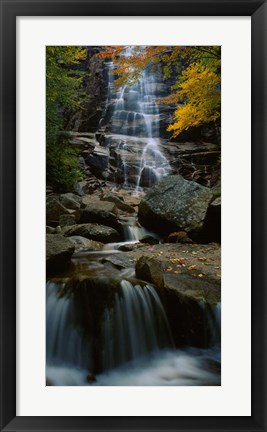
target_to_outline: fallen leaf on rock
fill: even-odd
[[[191,265],[187,267],[189,270],[197,270],[198,269],[196,265]]]
[[[198,277],[204,277],[204,274],[200,273],[199,275],[198,273]]]
[[[190,252],[194,255],[195,255],[199,252],[195,251]]]
[[[205,261],[208,259],[205,257],[198,257],[198,260],[201,261]]]

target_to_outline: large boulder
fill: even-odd
[[[78,210],[80,207],[81,201],[81,197],[75,194],[71,193],[66,193],[59,196],[59,199],[62,205],[69,209]]]
[[[59,234],[46,234],[46,262],[47,274],[49,275],[53,273],[58,273],[68,265],[70,259],[74,252],[75,248],[73,244],[68,239],[63,236]]]
[[[56,222],[58,223],[61,216],[65,214],[71,214],[71,211],[66,208],[63,204],[59,202],[57,198],[53,197],[49,197],[51,198],[47,199],[46,206],[46,216],[47,222],[51,222],[55,223]]]
[[[136,276],[141,279],[153,284],[164,291],[173,291],[178,298],[183,302],[187,302],[190,299],[198,302],[203,300],[211,305],[217,304],[221,300],[220,277],[216,277],[215,274],[207,274],[198,270],[194,270],[198,265],[192,265],[187,268],[182,266],[182,270],[174,270],[178,267],[174,265],[167,265],[159,258],[143,256],[136,261]],[[175,262],[175,259],[171,261]]]
[[[71,215],[67,214],[68,215],[63,214],[65,215],[61,215],[59,219],[59,226],[63,227],[66,226],[74,225],[76,224],[76,220],[75,215]]]
[[[140,203],[138,215],[140,223],[147,228],[152,229],[164,234],[168,234],[173,231],[184,231],[192,236],[199,234],[203,228],[207,212],[209,205],[213,198],[212,192],[207,188],[192,181],[187,181],[181,175],[162,178],[157,184],[148,191],[145,197]]]
[[[93,240],[104,243],[120,242],[121,238],[120,234],[113,228],[102,225],[90,223],[86,224],[81,224],[75,225],[64,231],[65,236],[69,237],[70,236],[81,236]]]
[[[121,226],[117,219],[117,208],[115,204],[107,201],[94,200],[89,204],[85,208],[81,210],[80,219],[80,223],[98,223],[115,228],[120,230]]]
[[[86,194],[89,194],[91,191],[90,186],[87,181],[83,181],[79,182],[76,182],[74,185],[74,192],[80,196],[82,197],[83,196]]]
[[[220,307],[221,296],[220,277],[220,248],[217,244],[203,245],[190,245],[186,246],[182,245],[166,245],[158,245],[161,249],[159,253],[154,253],[153,256],[143,255],[136,261],[136,276],[145,281],[152,283],[157,289],[163,303],[169,321],[176,346],[188,345],[202,347],[212,346],[220,337],[219,320],[216,314]],[[154,247],[156,252],[158,248]]]
[[[134,268],[134,264],[135,264],[133,259],[125,254],[121,253],[122,254],[118,253],[120,254],[115,254],[102,258],[101,262],[104,263],[110,263],[116,268],[122,270],[120,269],[125,269]]]
[[[101,198],[102,201],[106,201],[113,202],[116,206],[119,209],[125,212],[130,213],[134,213],[135,211],[135,209],[133,207],[126,203],[124,201],[114,194],[110,193],[108,193]]]
[[[78,236],[72,236],[67,238],[74,244],[75,248],[75,252],[85,251],[98,251],[102,249],[104,245],[102,244],[104,243],[97,242],[93,240],[88,239],[84,237]]]

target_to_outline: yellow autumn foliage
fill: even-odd
[[[205,123],[214,122],[220,118],[220,77],[210,68],[197,63],[191,65],[183,71],[179,84],[178,91],[162,102],[169,103],[177,103],[178,106],[174,113],[174,122],[168,126],[167,130],[172,131],[174,137],[190,127],[195,127]]]

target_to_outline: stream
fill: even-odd
[[[105,258],[120,253],[119,247],[128,244],[137,244],[147,231],[135,223],[135,217],[124,220],[124,241],[119,243],[106,244],[102,250],[97,252],[83,251],[74,254],[72,260],[72,274],[79,275],[78,282],[69,274],[47,281],[47,328],[46,332],[47,356],[47,385],[70,386],[93,385],[104,386],[109,385],[116,386],[163,385],[167,386],[188,385],[220,385],[220,303],[211,314],[204,304],[199,303],[213,332],[212,344],[206,349],[199,349],[191,347],[175,348],[170,327],[163,305],[155,288],[151,285],[136,280],[134,266],[115,271],[105,262]],[[103,288],[104,297],[111,298],[109,302],[99,309],[99,301],[103,302],[102,297],[97,297]],[[110,286],[114,284],[116,279],[115,288],[110,290]]]

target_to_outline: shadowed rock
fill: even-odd
[[[46,216],[47,222],[59,222],[60,216],[68,214],[71,214],[72,212],[59,202],[57,198],[53,197],[47,199],[46,208]]]
[[[55,272],[58,272],[66,267],[70,260],[70,259],[74,252],[75,248],[73,244],[69,240],[63,236],[59,234],[46,234],[46,262],[47,274],[49,275]]]

